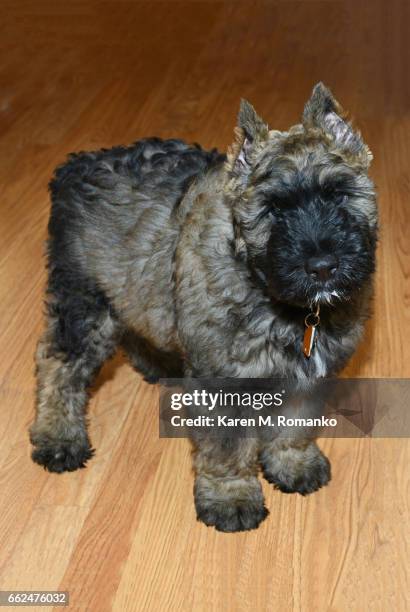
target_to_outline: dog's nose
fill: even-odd
[[[335,273],[338,267],[338,261],[336,256],[330,254],[328,255],[323,255],[309,258],[305,265],[306,272],[314,279],[325,281],[332,277]]]

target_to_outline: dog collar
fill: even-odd
[[[316,309],[311,311],[305,318],[304,322],[306,327],[304,334],[303,345],[303,352],[306,358],[310,358],[312,352],[315,346],[317,338],[317,328],[320,322],[319,311],[320,313],[320,306],[321,305],[317,304]]]

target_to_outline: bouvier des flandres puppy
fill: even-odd
[[[248,102],[241,102],[236,139],[227,156],[176,140],[144,139],[131,146],[72,155],[56,172],[50,186],[52,202],[48,247],[47,328],[37,347],[37,416],[31,428],[33,459],[55,473],[82,467],[92,454],[86,427],[87,390],[102,364],[121,346],[137,370],[150,382],[166,377],[294,378],[307,386],[340,370],[355,350],[370,310],[377,230],[375,187],[367,174],[372,154],[327,88],[318,83],[304,109],[302,122],[285,132],[270,130]],[[198,518],[224,532],[255,528],[267,515],[257,471],[260,462],[266,477],[283,491],[307,494],[329,482],[330,464],[312,440],[278,439],[263,443],[253,438],[227,442],[223,440],[206,440],[195,447],[195,500]],[[312,333],[320,306],[320,335],[314,345]],[[311,317],[306,336],[304,321],[309,312]]]

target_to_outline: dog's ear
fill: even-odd
[[[363,158],[368,166],[373,156],[363,141],[359,132],[353,129],[352,125],[347,119],[346,114],[329,89],[323,83],[319,82],[314,88],[311,97],[305,106],[303,116],[303,125],[307,128],[319,128],[332,137],[337,145],[337,146]]]
[[[242,98],[238,118],[238,123],[235,129],[235,141],[228,150],[227,161],[227,169],[237,176],[247,176],[252,163],[252,154],[269,136],[269,129],[266,123],[259,117],[251,104]]]
[[[267,124],[260,118],[251,104],[243,98],[240,103],[240,109],[238,115],[238,127],[242,129],[247,140],[251,143],[260,140],[264,140],[268,137],[269,131]]]

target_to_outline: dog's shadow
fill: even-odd
[[[129,361],[126,357],[122,351],[118,350],[112,358],[105,363],[104,363],[91,388],[91,392],[94,396],[107,382],[114,380],[118,370],[126,364],[130,366]]]
[[[375,327],[374,318],[366,324],[364,335],[351,360],[347,366],[342,370],[342,378],[368,378],[370,377],[368,364],[374,361],[374,341]]]

